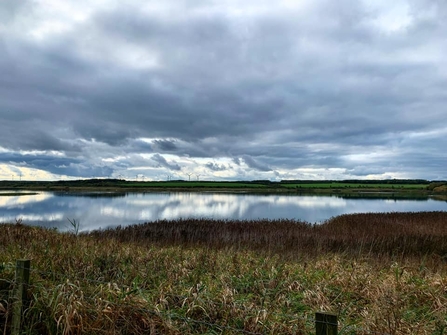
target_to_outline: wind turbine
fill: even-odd
[[[197,178],[197,181],[199,181],[199,176],[200,178],[201,174],[196,174]]]
[[[187,176],[188,174],[189,180],[188,180],[189,182],[192,174],[193,176],[193,173],[186,173]]]

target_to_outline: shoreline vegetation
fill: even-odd
[[[338,313],[340,334],[447,334],[447,212],[420,212],[415,213],[386,213],[348,214],[334,217],[319,225],[291,220],[224,221],[197,219],[153,222],[79,234],[73,221],[73,231],[63,233],[55,230],[28,226],[21,223],[0,225],[0,332],[8,333],[10,325],[8,292],[14,277],[14,263],[16,259],[31,259],[31,279],[23,329],[26,334],[203,334],[314,334],[313,322],[309,322],[317,309]]]
[[[306,193],[329,194],[346,194],[367,196],[374,193],[417,195],[447,195],[447,181],[407,180],[400,179],[384,180],[347,180],[339,181],[291,180],[284,180],[276,182],[265,180],[243,181],[191,181],[181,180],[159,181],[151,181],[112,179],[85,179],[87,180],[35,181],[0,181],[0,190],[54,191],[76,192],[83,191],[124,192],[128,191],[137,192],[157,192],[161,191],[190,192],[202,192],[206,191],[219,192],[230,192],[235,193],[240,192],[261,193],[284,193],[297,194]]]

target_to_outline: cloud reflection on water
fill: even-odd
[[[63,230],[69,229],[68,219],[75,219],[81,223],[81,230],[87,230],[152,221],[160,219],[199,218],[232,219],[258,219],[262,218],[273,219],[283,218],[304,220],[310,222],[321,222],[337,215],[356,212],[420,211],[425,210],[447,210],[446,203],[432,200],[424,201],[403,200],[359,199],[346,199],[338,197],[322,196],[274,195],[231,194],[215,193],[129,193],[124,196],[117,197],[105,196],[65,195],[47,192],[41,192],[35,195],[0,197],[0,222],[14,222],[16,218],[22,218],[25,223],[57,228]]]

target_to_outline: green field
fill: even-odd
[[[89,179],[87,180],[61,181],[46,182],[42,181],[0,181],[0,190],[50,190],[77,191],[81,190],[114,191],[156,191],[160,190],[173,191],[214,191],[242,191],[266,193],[301,193],[306,192],[329,193],[343,193],[348,194],[374,192],[413,193],[426,194],[447,194],[447,182],[443,181],[411,180],[354,180],[332,181],[292,180],[286,180],[275,182],[267,180],[247,181],[188,181],[182,180],[160,181],[135,181],[115,179]]]
[[[127,187],[157,188],[226,188],[230,189],[243,188],[267,188],[268,185],[252,183],[236,182],[207,182],[193,181],[189,182],[183,181],[167,181],[163,182],[126,182],[124,185]]]
[[[427,189],[427,183],[421,184],[395,183],[391,184],[387,183],[376,183],[372,184],[360,183],[333,182],[327,183],[321,183],[315,182],[313,183],[293,183],[281,184],[281,187],[292,188],[308,188],[317,189],[340,188],[354,188],[377,189],[415,189],[422,190]]]

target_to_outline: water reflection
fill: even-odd
[[[332,196],[264,195],[212,193],[86,193],[81,194],[40,192],[35,195],[18,195],[0,196],[0,222],[14,222],[18,218],[22,218],[24,223],[52,227],[56,227],[61,230],[67,230],[70,226],[68,220],[75,219],[81,223],[81,230],[87,230],[165,219],[191,218],[240,219],[256,219],[263,218],[274,219],[283,218],[296,219],[312,222],[321,222],[333,216],[349,213],[360,212],[424,211],[447,210],[447,203],[428,199],[424,201],[406,200],[346,198]]]
[[[44,201],[50,197],[51,197],[51,195],[47,193],[29,194],[20,195],[20,193],[18,192],[13,192],[17,194],[18,195],[14,195],[0,196],[0,209],[4,207],[11,207],[24,206],[30,203],[35,202],[40,202]],[[1,192],[0,194],[3,193],[7,193],[5,192]]]

